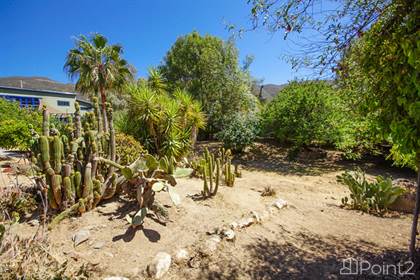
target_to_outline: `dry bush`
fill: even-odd
[[[276,191],[270,186],[266,186],[268,187],[265,187],[263,191],[261,192],[261,196],[274,196],[276,195]]]
[[[51,253],[47,236],[43,227],[39,227],[34,236],[30,238],[21,238],[12,234],[7,230],[0,241],[0,271],[1,279],[89,279],[92,270],[84,264],[78,267],[69,265],[67,261],[61,261]]]

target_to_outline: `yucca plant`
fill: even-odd
[[[342,199],[342,204],[345,206],[349,206],[353,209],[355,209],[370,213],[384,214],[388,209],[391,204],[395,202],[398,197],[404,193],[403,188],[392,186],[392,178],[384,178],[381,176],[377,176],[374,182],[369,182],[366,178],[365,172],[360,169],[356,169],[355,171],[347,171],[337,177],[337,181],[347,186],[350,191],[350,200],[347,196]]]
[[[180,158],[189,152],[197,136],[198,129],[205,127],[205,117],[198,102],[194,100],[187,92],[181,90],[177,90],[171,95],[161,92],[164,87],[159,86],[160,90],[158,92],[156,83],[150,86],[151,81],[146,82],[140,82],[128,86],[127,90],[130,96],[128,114],[125,120],[129,121],[130,125],[121,126],[126,134],[130,134],[134,136],[145,146],[150,153],[156,154],[160,157],[164,156]],[[153,80],[157,77],[148,77]]]

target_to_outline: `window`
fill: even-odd
[[[57,105],[60,106],[68,106],[66,107],[70,106],[70,102],[69,101],[57,100]]]
[[[27,107],[34,108],[38,108],[40,104],[40,99],[35,97],[17,96],[13,96],[0,94],[0,98],[3,98],[9,101],[19,102],[21,108],[22,107]]]

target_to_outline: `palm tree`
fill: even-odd
[[[121,45],[109,45],[107,40],[103,35],[95,33],[89,38],[82,35],[77,38],[76,47],[70,50],[67,56],[64,68],[72,79],[77,78],[76,89],[82,93],[87,94],[100,94],[101,99],[103,126],[106,133],[108,130],[108,125],[106,111],[106,104],[107,100],[106,95],[106,90],[120,90],[127,81],[133,78],[132,68],[125,60],[121,58],[123,51]]]

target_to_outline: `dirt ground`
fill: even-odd
[[[178,248],[188,248],[192,251],[196,243],[209,237],[206,232],[237,220],[255,210],[260,211],[277,198],[285,199],[289,205],[264,222],[239,231],[234,242],[223,241],[216,253],[199,261],[198,265],[174,265],[162,279],[357,279],[352,276],[347,278],[339,274],[343,260],[350,257],[369,261],[373,264],[395,264],[406,261],[411,221],[411,215],[395,214],[388,217],[379,217],[341,208],[341,198],[348,194],[346,187],[336,182],[336,176],[345,170],[357,165],[366,169],[369,175],[386,175],[395,178],[414,178],[414,174],[406,170],[392,168],[384,162],[351,162],[340,161],[336,153],[328,152],[317,160],[317,153],[306,152],[300,155],[300,160],[293,162],[286,160],[286,151],[271,144],[256,143],[245,155],[235,160],[242,165],[242,178],[237,179],[233,188],[222,186],[215,198],[206,200],[194,200],[192,195],[200,193],[203,184],[200,179],[191,178],[179,179],[176,188],[182,199],[181,206],[173,207],[166,193],[159,193],[157,199],[169,208],[170,222],[164,225],[149,217],[142,228],[136,231],[130,229],[124,217],[137,211],[136,204],[120,198],[101,204],[94,210],[79,217],[66,220],[49,233],[52,252],[57,259],[75,264],[89,262],[95,269],[91,279],[101,279],[107,276],[124,276],[130,279],[143,279],[146,266],[158,252],[163,251],[173,254]],[[74,248],[71,236],[80,229],[90,229],[90,239]],[[13,233],[24,236],[32,235],[36,228],[23,223],[13,227]],[[274,197],[261,197],[261,191],[269,186],[277,192]],[[384,276],[362,275],[358,279],[384,279]]]

